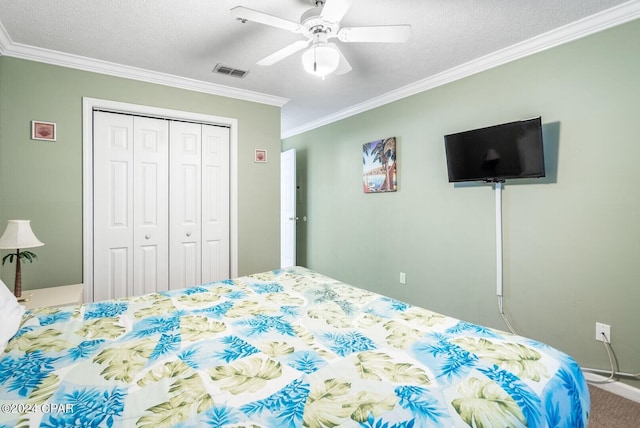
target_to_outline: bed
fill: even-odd
[[[298,266],[185,289],[68,307],[26,311],[0,359],[0,426],[217,427],[454,427],[579,427],[587,425],[590,404],[587,385],[577,363],[568,355],[536,341],[452,318],[343,283],[307,269]]]

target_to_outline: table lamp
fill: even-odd
[[[16,298],[20,299],[22,295],[21,272],[21,258],[25,258],[31,261],[36,258],[35,254],[28,251],[21,251],[21,249],[32,248],[45,245],[37,239],[32,230],[30,224],[30,220],[9,220],[6,228],[3,234],[0,238],[0,249],[15,249],[16,253],[11,253],[5,256],[2,261],[3,265],[7,258],[12,263],[14,256],[16,259],[15,282],[14,291]]]

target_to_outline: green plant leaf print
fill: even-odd
[[[293,353],[295,350],[295,348],[289,344],[285,342],[268,342],[259,346],[260,351],[267,355],[271,357],[275,357],[287,355]]]
[[[267,272],[250,275],[251,278],[254,278],[260,281],[268,282],[272,282],[276,280],[276,275],[272,272],[271,271]]]
[[[518,404],[498,385],[493,381],[486,379],[471,378],[457,386],[457,390],[461,397],[454,399],[451,403],[455,410],[468,425],[478,428],[508,427],[526,425],[526,421]]]
[[[230,318],[240,318],[252,315],[270,313],[275,313],[275,309],[270,309],[260,303],[253,301],[247,300],[243,300],[233,305],[233,307],[226,312],[225,317]]]
[[[350,317],[346,316],[342,308],[334,302],[325,302],[321,304],[316,305],[307,311],[307,315],[311,318],[324,320],[329,325],[339,328],[346,328],[353,327],[353,323]]]
[[[209,288],[210,292],[218,296],[222,297],[227,294],[232,292],[235,288],[228,285],[233,285],[233,281],[229,280],[228,280],[223,282],[227,285],[218,285],[214,287]]]
[[[76,334],[92,339],[114,339],[120,337],[125,331],[125,327],[118,324],[119,319],[115,317],[110,317],[106,318],[98,318],[90,320],[85,320],[83,323],[82,328],[76,331]]]
[[[181,360],[175,360],[173,361],[169,361],[159,366],[155,366],[145,374],[142,378],[138,380],[137,385],[142,387],[166,378],[183,377],[188,375],[194,371],[185,363]]]
[[[386,319],[378,315],[368,313],[364,315],[357,318],[357,326],[360,328],[369,328],[375,325],[386,321]]]
[[[59,337],[62,333],[58,329],[49,328],[44,330],[40,329],[29,331],[13,339],[7,348],[8,351],[17,348],[26,353],[30,353],[36,351],[50,352],[52,351],[57,352],[65,350],[73,346],[73,345]]]
[[[182,377],[173,382],[169,390],[171,396],[169,400],[146,410],[151,413],[140,418],[136,424],[140,427],[174,426],[186,420],[195,413],[201,413],[214,406],[215,404],[213,399],[207,391],[201,378],[196,372],[187,377]],[[182,376],[185,372],[174,372],[172,377],[178,376]]]
[[[281,364],[271,359],[262,360],[259,356],[238,361],[232,364],[216,367],[208,371],[212,380],[220,382],[220,388],[236,395],[244,392],[253,393],[259,390],[270,380],[275,379],[281,376],[282,372]]]
[[[360,288],[349,286],[343,283],[337,282],[331,285],[331,287],[336,293],[342,299],[355,302],[362,301],[371,297],[375,297],[376,295],[369,291]]]
[[[39,404],[43,403],[52,396],[58,387],[60,382],[60,380],[58,376],[52,373],[44,379],[42,381],[31,393],[29,396],[29,402]]]
[[[303,299],[293,296],[291,296],[285,293],[273,293],[266,295],[265,300],[278,306],[283,306],[287,305],[296,306],[303,306],[305,302]]]
[[[15,428],[32,428],[32,424],[31,423],[26,417],[27,416],[22,416],[24,417],[19,418],[14,427]]]
[[[146,307],[140,309],[136,311],[134,315],[137,319],[166,314],[175,312],[175,307],[172,300],[168,297],[162,296],[161,298],[152,300],[150,305]],[[159,294],[154,296],[160,296]]]
[[[389,356],[385,354],[377,352],[364,352],[357,354],[355,366],[359,374],[362,379],[375,380],[379,381],[388,378],[388,375],[394,370],[394,364]]]
[[[94,358],[94,362],[101,365],[106,364],[106,367],[102,370],[101,375],[107,380],[111,379],[122,380],[128,383],[132,382],[135,376],[143,369],[147,362],[156,345],[155,341],[147,338],[131,342],[127,342],[119,348],[117,344],[109,348],[103,350]]]
[[[40,307],[42,308],[37,308],[32,310],[32,314],[30,314],[36,318],[42,318],[44,314],[45,315],[52,315],[57,314],[64,311],[59,308],[55,307]],[[70,310],[67,308],[65,308],[64,312],[68,312]],[[74,312],[74,318],[76,315],[77,308]]]
[[[354,411],[356,406],[354,397],[350,395],[351,389],[351,383],[346,379],[327,379],[321,384],[312,384],[310,393],[308,397],[303,417],[303,425],[311,428],[330,427],[334,427],[344,423],[343,419],[348,418]]]
[[[493,342],[487,339],[483,339],[468,337],[459,339],[455,339],[451,341],[465,349],[493,363],[502,369],[506,370],[522,378],[529,379],[537,382],[544,378],[549,378],[548,369],[541,360],[542,356],[537,350],[522,344],[516,343],[509,343]]]
[[[183,400],[178,396],[174,396],[167,402],[162,403],[147,410],[152,413],[151,414],[143,416],[136,422],[137,427],[142,428],[147,428],[170,427],[175,426],[188,419],[191,409],[191,405]]]
[[[430,379],[423,369],[420,368],[407,363],[396,363],[391,374],[390,379],[394,382],[400,382],[417,384],[422,385],[426,385],[430,383]]]
[[[170,387],[169,392],[178,396],[184,401],[196,406],[196,412],[200,413],[211,407],[215,404],[213,399],[207,391],[200,376],[196,372],[189,377],[177,379]]]
[[[223,322],[212,320],[206,316],[198,315],[184,316],[180,318],[180,329],[181,339],[184,341],[206,340],[217,336],[217,334],[226,330],[226,326]]]
[[[208,306],[212,303],[217,301],[221,298],[219,296],[213,293],[209,292],[200,292],[202,293],[197,293],[180,295],[177,299],[180,303],[189,307],[196,308],[203,306]]]
[[[373,380],[387,380],[399,383],[408,383],[425,385],[430,383],[430,379],[423,369],[407,363],[395,363],[391,361],[391,357],[383,353],[369,351],[357,354],[355,367],[362,379]]]
[[[136,303],[142,302],[153,301],[160,301],[166,299],[167,297],[159,293],[155,292],[153,293],[145,294],[132,297],[129,297],[126,299]]]
[[[427,327],[432,327],[435,325],[442,323],[446,320],[445,316],[435,312],[426,309],[415,307],[411,307],[406,311],[399,315],[400,318],[406,321],[410,321],[412,326],[421,327],[419,326]]]
[[[315,345],[315,342],[314,335],[302,326],[297,324],[293,324],[292,328],[296,336],[302,340],[306,345],[311,346]]]
[[[355,401],[359,404],[351,415],[351,418],[357,422],[362,423],[366,422],[371,415],[378,417],[384,413],[390,411],[395,407],[398,400],[397,395],[383,395],[368,391],[362,391],[357,394]]]
[[[384,324],[385,329],[391,333],[386,338],[388,344],[400,349],[405,349],[414,344],[416,340],[417,340],[425,334],[422,331],[412,328],[406,324],[395,320],[390,320]]]

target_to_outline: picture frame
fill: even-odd
[[[257,163],[267,163],[267,150],[265,149],[255,149],[254,162]]]
[[[36,120],[31,120],[31,139],[35,140],[56,141],[56,123]]]
[[[396,146],[396,137],[389,137],[367,143],[362,146],[363,180],[363,189],[364,193],[376,193],[393,192],[397,191],[397,169]]]

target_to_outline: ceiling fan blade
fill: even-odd
[[[390,25],[388,26],[351,27],[343,27],[338,32],[338,38],[343,42],[367,42],[390,43],[397,43],[406,42],[409,38],[411,34],[411,25]]]
[[[340,60],[337,68],[334,73],[336,75],[342,75],[347,73],[353,69],[342,52],[336,45],[335,47],[338,52],[339,52],[340,56]]]
[[[298,23],[274,16],[258,11],[240,6],[238,6],[231,9],[232,15],[239,19],[263,24],[290,31],[296,33],[301,33],[301,27]]]
[[[265,66],[269,66],[274,64],[295,53],[303,49],[309,45],[310,40],[301,40],[293,43],[279,50],[257,62],[258,65]]]
[[[336,23],[340,21],[344,16],[348,10],[351,6],[353,0],[326,0],[320,15],[323,19],[329,22]]]

